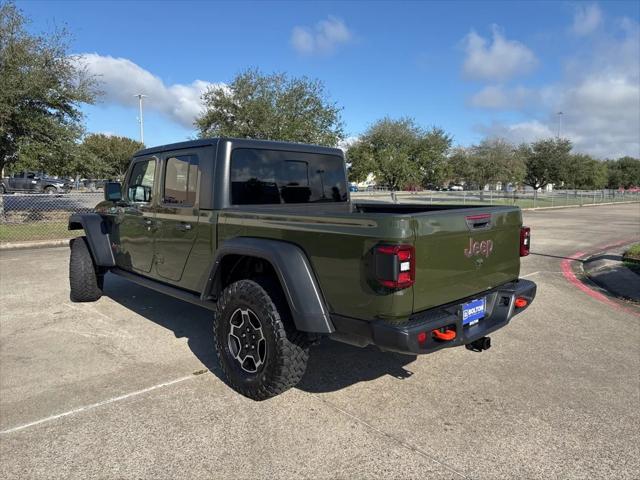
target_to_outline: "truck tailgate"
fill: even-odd
[[[449,303],[472,296],[518,278],[520,266],[519,250],[520,230],[522,222],[520,209],[513,207],[489,207],[414,214],[416,268],[414,290],[414,312]]]

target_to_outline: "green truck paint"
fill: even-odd
[[[250,279],[271,274],[293,312],[302,312],[292,295],[305,295],[304,302],[318,302],[315,314],[302,321],[292,318],[295,327],[313,340],[321,333],[356,345],[377,344],[383,348],[408,353],[425,353],[449,346],[474,344],[487,333],[503,326],[520,310],[512,306],[517,296],[527,299],[527,307],[535,295],[535,283],[519,280],[522,218],[519,207],[426,205],[359,203],[350,200],[342,150],[307,145],[235,139],[209,139],[147,149],[135,155],[122,188],[112,184],[105,186],[105,200],[94,209],[102,223],[75,215],[70,221],[70,228],[84,228],[97,274],[111,271],[158,290],[214,309],[231,281],[240,281],[240,271]],[[377,276],[388,260],[380,257],[380,245],[412,247],[412,259],[402,265],[401,257],[390,257],[389,264],[414,276],[409,288],[388,288]],[[460,319],[463,302],[483,297],[487,314],[478,325],[463,325]],[[278,255],[278,245],[288,248],[305,267],[269,263],[294,261]],[[443,341],[433,331],[458,330],[454,341]],[[286,275],[303,275],[308,270],[308,278],[292,279]]]

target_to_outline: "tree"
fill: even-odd
[[[376,168],[375,162],[371,151],[368,146],[360,142],[356,142],[353,144],[348,146],[347,153],[347,160],[349,181],[359,183],[365,181],[368,177]]]
[[[350,181],[361,181],[370,173],[374,173],[378,182],[394,190],[405,188],[411,184],[421,183],[426,186],[432,183],[442,183],[449,174],[447,156],[452,140],[442,129],[434,127],[426,132],[410,118],[395,119],[384,118],[374,123],[359,139],[348,148],[347,153],[348,160],[351,164],[350,173]]]
[[[343,126],[340,116],[341,109],[327,98],[323,84],[319,81],[306,78],[292,78],[283,73],[264,75],[257,70],[251,69],[239,74],[227,87],[211,87],[202,95],[205,111],[195,121],[200,137],[217,136],[278,140],[336,146],[344,136]]]
[[[385,118],[376,122],[354,143],[347,149],[347,157],[351,165],[352,174],[350,178],[360,180],[370,173],[374,173],[378,183],[388,186],[391,190],[399,190],[409,183],[419,181],[421,174],[421,163],[419,157],[420,150],[419,145],[423,133],[412,119],[404,118],[397,120]]]
[[[628,188],[634,186],[640,186],[640,160],[632,157],[626,156],[615,160],[610,160],[606,162],[608,174],[607,184],[609,188]]]
[[[450,173],[450,178],[456,183],[464,183],[471,184],[473,176],[473,164],[470,153],[470,149],[459,146],[454,148],[449,156],[448,161]]]
[[[607,181],[607,167],[604,163],[594,159],[588,155],[584,154],[572,154],[567,157],[564,164],[561,167],[561,177],[564,183],[567,187],[575,189],[584,188],[601,188],[605,186]]]
[[[43,170],[48,170],[48,160],[69,159],[74,147],[74,142],[82,131],[81,125],[82,115],[79,108],[81,103],[92,103],[97,93],[94,81],[78,63],[78,59],[68,55],[67,34],[64,30],[45,36],[32,35],[25,30],[27,20],[13,3],[0,3],[0,96],[0,171],[17,161],[23,154],[29,157],[25,161],[41,164]]]
[[[123,177],[128,167],[133,154],[145,146],[140,142],[126,137],[98,134],[90,134],[85,137],[80,147],[81,153],[83,160],[81,163],[88,166],[84,172],[77,172],[83,175],[95,178],[114,177],[119,178]]]
[[[572,143],[567,139],[553,138],[536,141],[530,145],[522,144],[517,150],[517,155],[524,160],[526,167],[526,172],[523,183],[532,187],[536,190],[540,189],[551,183],[557,183],[562,181],[562,167],[567,161],[572,148]]]
[[[488,184],[499,182],[506,184],[510,183],[515,184],[521,182],[525,174],[525,167],[523,159],[517,155],[513,145],[502,139],[485,139],[479,145],[473,146],[470,150],[470,167],[468,173],[468,181],[482,190]]]
[[[443,129],[437,127],[433,127],[428,131],[420,135],[417,148],[418,154],[418,161],[420,165],[422,176],[422,182],[424,186],[431,185],[441,185],[450,176],[451,172],[450,165],[447,156],[452,144],[452,137],[446,133]]]

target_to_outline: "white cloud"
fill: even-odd
[[[555,136],[559,133],[573,142],[575,151],[589,154],[599,158],[615,158],[626,155],[640,158],[640,85],[625,75],[593,73],[586,75],[575,84],[559,84],[546,90],[547,95],[540,93],[531,97],[540,102],[537,118],[509,124],[495,122],[488,126],[482,126],[478,129],[486,135],[504,138],[516,143],[525,142]],[[511,102],[510,107],[515,110],[519,110],[517,106]],[[535,108],[532,104],[524,108]]]
[[[346,152],[347,149],[358,141],[360,137],[358,136],[350,136],[338,142],[337,148],[339,148]]]
[[[506,39],[495,24],[492,28],[492,43],[472,30],[463,40],[466,56],[463,66],[463,71],[468,78],[481,80],[500,81],[528,73],[534,69],[538,62],[536,57],[530,49],[518,41]]]
[[[298,52],[305,55],[313,55],[315,54],[328,55],[333,53],[339,45],[348,43],[353,40],[353,35],[342,19],[330,16],[327,19],[319,21],[313,28],[305,26],[297,26],[293,28],[291,38],[291,43],[294,49]]]
[[[474,107],[492,109],[502,109],[521,108],[529,104],[536,94],[533,90],[524,87],[506,88],[501,85],[488,85],[471,97],[469,104]]]
[[[516,144],[532,142],[538,140],[555,136],[556,133],[551,130],[549,126],[537,120],[532,120],[508,125],[500,123],[494,123],[489,126],[483,126],[479,127],[480,131],[489,137],[494,138],[502,138]]]
[[[560,107],[563,112],[563,134],[573,141],[577,150],[592,154],[599,157],[615,157],[625,155],[640,157],[640,85],[629,76],[619,72],[601,73],[595,72],[587,75],[577,84],[568,88],[563,97]]]
[[[636,21],[625,18],[580,47],[566,60],[562,78],[558,81],[535,89],[507,88],[500,86],[487,86],[468,101],[477,107],[511,110],[522,114],[525,120],[511,124],[496,122],[478,128],[481,132],[492,136],[500,136],[516,142],[557,135],[560,119],[556,112],[563,111],[561,136],[571,139],[576,151],[590,154],[599,158],[614,158],[628,154],[640,159],[640,26]],[[528,95],[521,95],[516,92],[528,90]]]
[[[195,80],[190,84],[175,84],[167,85],[162,79],[129,60],[125,58],[116,58],[109,56],[103,56],[93,53],[77,55],[77,61],[86,67],[88,74],[96,76],[103,94],[101,100],[106,103],[127,106],[137,106],[137,101],[133,96],[141,92],[149,97],[145,99],[145,111],[151,110],[159,112],[179,124],[188,128],[193,128],[193,122],[201,111],[202,106],[200,97],[210,86],[225,86],[220,83],[213,83],[201,80]]]
[[[573,23],[571,30],[575,35],[582,36],[587,35],[593,32],[598,28],[602,21],[602,13],[597,4],[590,4],[588,5],[581,5],[576,8]]]

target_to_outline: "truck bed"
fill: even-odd
[[[333,203],[321,204],[243,206],[219,211],[217,232],[218,246],[228,238],[247,236],[284,240],[300,246],[309,257],[326,301],[332,312],[354,318],[369,319],[373,317],[395,322],[404,320],[414,313],[477,294],[518,278],[519,270],[519,231],[521,224],[521,213],[518,207],[486,206]],[[402,243],[414,245],[416,254],[416,282],[412,288],[396,291],[383,290],[370,276],[373,248],[380,243]],[[464,255],[471,241],[492,241],[493,251],[488,255],[469,257]],[[467,219],[481,215],[490,215],[490,224],[474,230]]]
[[[370,203],[354,203],[353,207],[356,212],[363,213],[380,213],[403,214],[409,214],[442,211],[448,211],[473,208],[486,208],[483,206],[464,205],[434,204],[427,205],[415,204],[400,204],[376,202]]]

